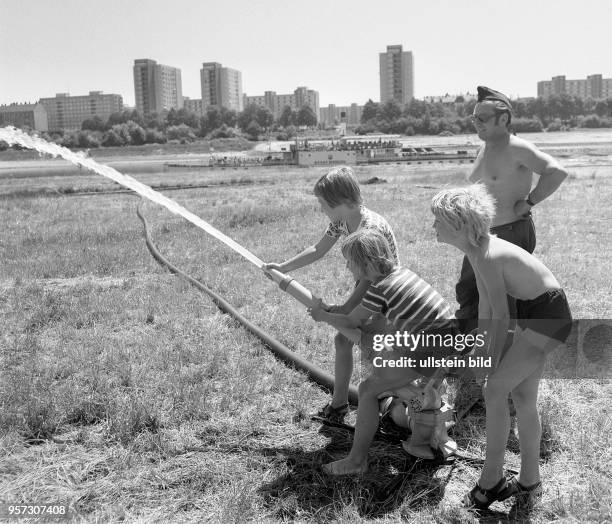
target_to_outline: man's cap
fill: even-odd
[[[502,93],[484,86],[478,86],[477,89],[478,96],[477,101],[480,102],[486,101],[488,100],[501,102],[508,107],[509,110],[513,109],[507,96]]]

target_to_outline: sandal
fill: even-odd
[[[543,494],[542,483],[541,481],[526,487],[521,484],[515,476],[508,482],[507,486],[502,495],[503,499],[515,496],[516,505],[525,507],[534,505]]]
[[[479,510],[487,509],[493,502],[500,500],[504,500],[512,495],[506,493],[509,491],[508,484],[504,476],[496,485],[489,489],[484,489],[477,483],[469,493],[464,496],[463,503],[466,508],[473,508]]]
[[[349,410],[349,406],[348,403],[342,405],[337,407],[332,407],[331,402],[326,404],[326,405],[315,415],[319,417],[335,423],[342,423]]]

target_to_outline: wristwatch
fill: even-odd
[[[531,195],[529,194],[526,199],[525,201],[529,206],[534,207],[536,205],[531,199]]]

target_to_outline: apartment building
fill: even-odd
[[[71,96],[67,93],[60,93],[52,98],[42,98],[38,101],[46,110],[48,122],[48,129],[52,131],[67,130],[80,130],[83,121],[98,116],[104,123],[112,113],[121,112],[123,108],[122,96],[117,94],[105,94],[101,91],[90,91],[88,95]]]
[[[200,117],[204,116],[205,112],[202,99],[191,99],[188,97],[183,97],[183,109],[191,113],[193,113]]]
[[[320,122],[326,126],[332,126],[340,124],[346,124],[350,126],[359,125],[361,122],[361,115],[364,107],[354,103],[349,106],[337,106],[334,104],[330,104],[326,107],[320,108]]]
[[[601,74],[593,74],[584,79],[566,79],[564,75],[555,76],[549,81],[539,81],[537,84],[537,96],[547,98],[553,95],[560,95],[565,94],[578,97],[582,99],[586,99],[590,98],[595,100],[612,98],[612,78],[604,79]]]
[[[183,104],[181,70],[170,66],[159,64],[154,60],[148,59],[135,59],[133,69],[136,107],[138,112],[145,116],[155,113],[160,114],[171,109],[181,109]]]
[[[396,101],[399,105],[404,105],[410,102],[414,96],[414,68],[413,55],[411,51],[403,51],[402,45],[389,45],[386,52],[379,54],[380,82],[380,100],[382,104],[392,100]]]
[[[0,126],[6,126],[10,125],[21,129],[28,128],[38,131],[48,131],[48,121],[46,109],[42,104],[38,103],[12,103],[5,105],[0,105]]]
[[[204,62],[200,71],[201,81],[201,87],[203,110],[210,106],[224,107],[239,112],[243,110],[242,76],[240,71],[222,66],[222,64],[215,62]]]
[[[252,104],[269,109],[275,119],[278,119],[285,107],[288,106],[294,111],[298,111],[304,106],[310,106],[318,121],[320,118],[319,95],[318,91],[312,90],[304,86],[300,86],[291,94],[278,94],[274,91],[267,91],[261,96],[250,96],[244,95],[243,100],[244,107]]]

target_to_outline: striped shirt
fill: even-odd
[[[384,315],[397,331],[406,331],[415,332],[419,330],[427,331],[428,329],[449,327],[451,322],[445,322],[453,318],[450,308],[442,296],[438,293],[426,282],[417,275],[408,269],[398,267],[388,275],[378,282],[371,285],[362,300],[361,305],[372,312]]]
[[[364,206],[360,207],[362,218],[357,229],[368,228],[374,229],[383,235],[388,242],[396,264],[400,265],[396,240],[393,232],[387,221],[380,215],[370,210]],[[333,238],[340,238],[343,236],[347,236],[351,233],[348,228],[346,221],[341,220],[334,222],[330,222],[325,234]]]

